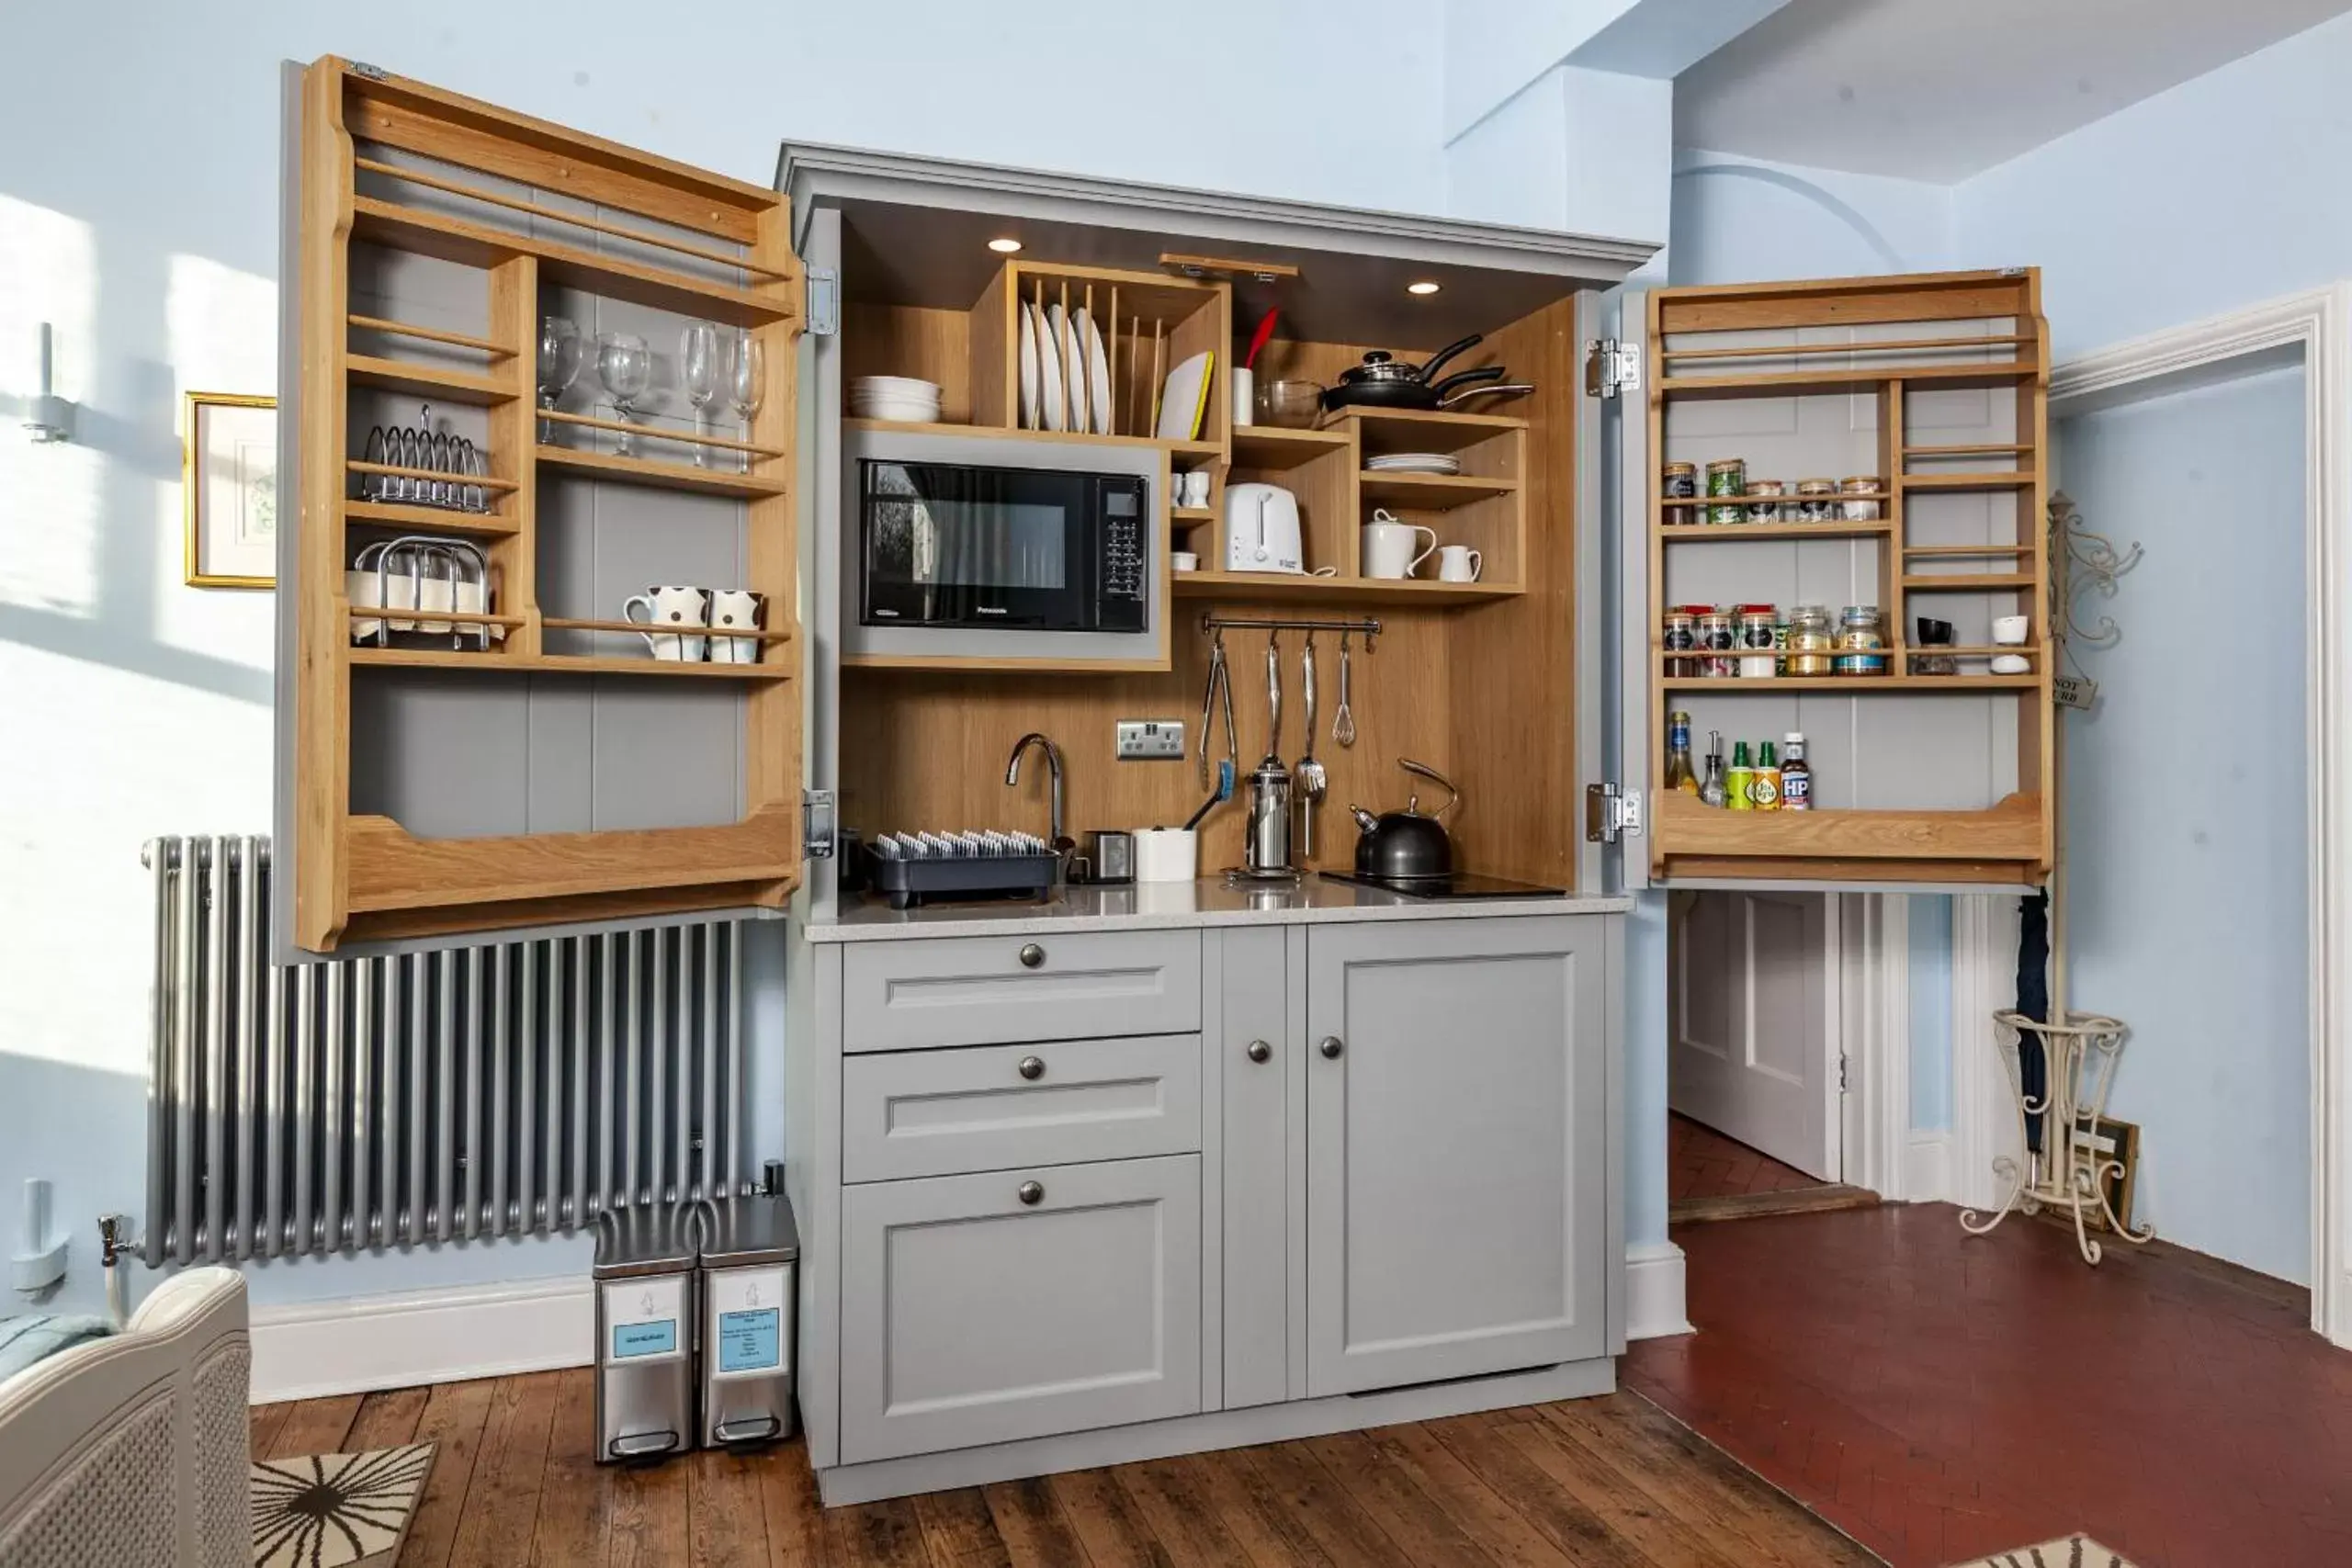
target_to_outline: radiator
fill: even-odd
[[[269,840],[260,837],[160,837],[145,845],[155,913],[143,1260],[150,1265],[338,1254],[458,1240],[569,1233],[589,1226],[605,1207],[745,1191],[751,1163],[741,1121],[744,1057],[741,933],[731,920],[281,966],[269,961]]]

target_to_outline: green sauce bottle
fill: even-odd
[[[1733,810],[1753,810],[1755,807],[1752,792],[1754,771],[1748,741],[1736,741],[1734,747],[1733,758],[1726,775],[1726,806]]]
[[[1768,740],[1759,743],[1757,763],[1751,777],[1750,794],[1754,810],[1776,811],[1781,808],[1782,774],[1773,742]]]

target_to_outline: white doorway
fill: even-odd
[[[1838,1008],[1838,948],[1831,897],[1815,892],[1769,890],[1675,891],[1669,896],[1668,968],[1669,1110],[1826,1184],[1844,1179]]]

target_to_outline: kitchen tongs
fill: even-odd
[[[1221,628],[1212,633],[1212,653],[1204,694],[1200,731],[1199,773],[1202,785],[1207,788],[1211,780],[1210,747],[1212,729],[1212,716],[1221,704],[1227,743],[1227,777],[1238,774],[1238,737],[1234,717],[1229,670]]]

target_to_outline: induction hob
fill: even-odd
[[[1389,879],[1348,872],[1324,871],[1318,874],[1324,880],[1390,892],[1402,897],[1435,900],[1566,897],[1566,889],[1529,884],[1473,873],[1456,873],[1442,877],[1419,879]]]

